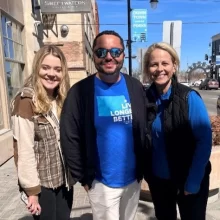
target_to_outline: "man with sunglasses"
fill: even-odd
[[[125,55],[123,40],[119,34],[113,31],[103,31],[96,36],[93,45],[94,61],[97,72],[83,80],[75,84],[70,90],[64,104],[61,116],[61,143],[66,163],[70,169],[74,182],[80,181],[88,193],[93,213],[93,220],[133,220],[137,209],[139,199],[140,187],[140,182],[142,178],[142,150],[144,146],[145,132],[145,124],[144,93],[142,85],[138,80],[120,72],[123,65]]]

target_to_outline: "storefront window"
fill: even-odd
[[[10,101],[15,95],[20,88],[22,84],[23,78],[23,69],[21,64],[13,62],[10,62],[6,61],[5,63],[5,67],[7,79],[8,91]]]
[[[22,26],[19,24],[10,19],[6,16],[3,13],[0,18],[0,24],[2,32],[2,50],[3,50],[0,54],[1,55],[2,53],[4,57],[5,81],[8,95],[7,100],[10,102],[22,85],[23,81],[23,74],[24,64],[23,51],[22,30]],[[6,127],[5,126],[3,118],[3,113],[2,109],[6,106],[3,106],[3,96],[1,97],[0,95],[0,129],[4,129]]]
[[[21,34],[22,30],[21,26],[12,21],[8,18],[6,16],[2,15],[1,17],[1,21],[3,37],[3,42],[5,61],[5,69],[7,82],[7,86],[9,98],[9,102],[12,98],[17,92],[21,86],[23,81],[23,70],[24,66],[23,51],[23,46]]]

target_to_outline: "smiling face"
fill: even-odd
[[[94,59],[96,68],[99,74],[110,75],[119,74],[121,68],[122,68],[124,60],[124,52],[121,53],[118,57],[112,57],[109,51],[107,53],[106,57],[102,58],[98,58],[98,57],[95,52],[96,51],[101,48],[110,49],[114,48],[118,48],[122,50],[123,51],[123,47],[120,40],[117,36],[111,35],[101,35],[97,40],[96,45],[94,49]]]
[[[52,55],[52,54],[48,54],[43,60],[40,67],[39,74],[40,80],[47,93],[49,96],[53,96],[54,92],[54,91],[59,85],[62,78],[62,69],[61,62],[59,58]]]
[[[171,55],[166,51],[162,49],[156,48],[151,53],[149,57],[148,73],[151,80],[152,81],[156,84],[157,87],[163,87],[163,92],[165,88],[166,92],[167,91],[171,82],[171,79],[176,70],[176,65],[173,63]]]

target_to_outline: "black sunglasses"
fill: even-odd
[[[100,48],[98,49],[94,52],[95,54],[98,58],[104,58],[106,57],[108,52],[110,52],[111,56],[114,58],[119,57],[122,53],[124,50],[119,48],[112,48],[110,49]]]

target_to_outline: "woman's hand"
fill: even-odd
[[[29,211],[32,215],[40,215],[41,211],[41,207],[38,201],[38,195],[32,195],[34,196],[29,196],[28,198],[28,202],[27,207]]]

